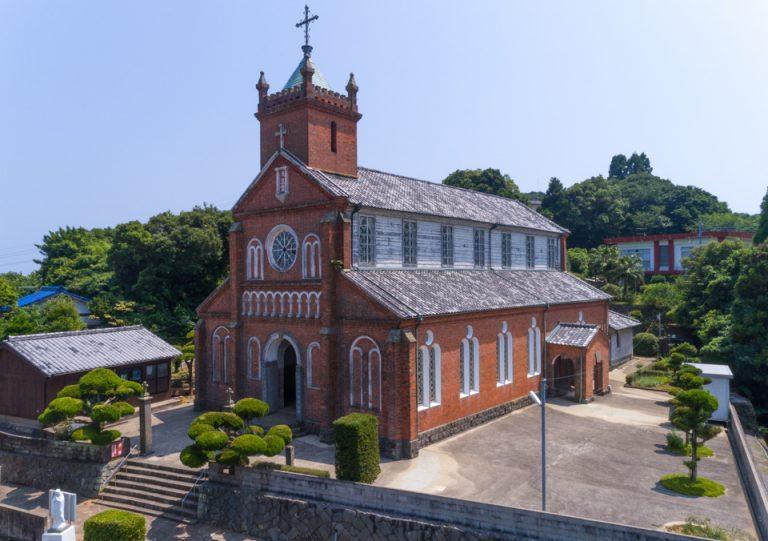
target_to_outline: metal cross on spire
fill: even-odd
[[[294,25],[298,28],[304,25],[305,47],[309,47],[309,26],[311,22],[313,22],[320,17],[317,15],[310,16],[308,5],[305,5],[304,12],[304,19]]]

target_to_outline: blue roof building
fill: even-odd
[[[90,310],[88,304],[91,299],[87,297],[76,294],[59,285],[44,286],[32,293],[20,297],[17,302],[17,306],[20,308],[43,304],[58,296],[63,295],[72,299],[79,314],[88,327],[92,327],[99,324],[99,321],[90,318]],[[12,308],[9,306],[1,306],[0,312],[8,312]]]

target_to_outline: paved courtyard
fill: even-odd
[[[613,394],[583,405],[557,400],[549,404],[547,419],[548,510],[557,513],[653,528],[691,516],[707,517],[720,524],[754,533],[751,517],[726,434],[722,433],[709,443],[716,455],[700,462],[700,473],[723,484],[728,488],[724,497],[714,499],[685,497],[665,490],[657,482],[661,474],[686,471],[682,458],[668,454],[664,449],[665,435],[668,431],[666,394],[623,388],[623,370],[612,373]],[[386,463],[377,485],[522,508],[540,509],[540,409],[529,407],[424,449],[415,460]]]

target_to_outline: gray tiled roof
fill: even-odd
[[[641,325],[641,322],[631,317],[609,309],[608,316],[608,323],[610,328],[616,330],[620,330]]]
[[[599,328],[595,325],[571,323],[560,323],[546,336],[546,342],[550,344],[557,345],[580,347],[587,347],[597,334]]]
[[[343,275],[400,317],[432,316],[552,304],[606,300],[610,296],[567,273],[557,271],[527,270],[369,270],[356,269],[345,271]]]
[[[493,195],[402,176],[366,168],[358,167],[358,178],[351,178],[310,169],[312,176],[332,193],[348,197],[351,202],[366,207],[474,221],[559,233],[568,231],[519,201]]]
[[[11,349],[48,376],[81,372],[103,367],[111,368],[158,360],[168,359],[178,356],[182,353],[140,325],[90,330],[15,336],[10,337],[1,344]]]

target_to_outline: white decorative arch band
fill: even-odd
[[[309,291],[265,291],[245,291],[242,296],[242,315],[252,317],[282,317],[307,319],[320,317],[320,302],[321,292]]]
[[[321,264],[321,253],[320,240],[317,234],[311,233],[304,238],[302,245],[302,278],[320,278],[322,273]]]
[[[252,238],[249,242],[246,249],[246,279],[251,280],[262,280],[264,277],[264,250],[261,241],[257,238]]]

